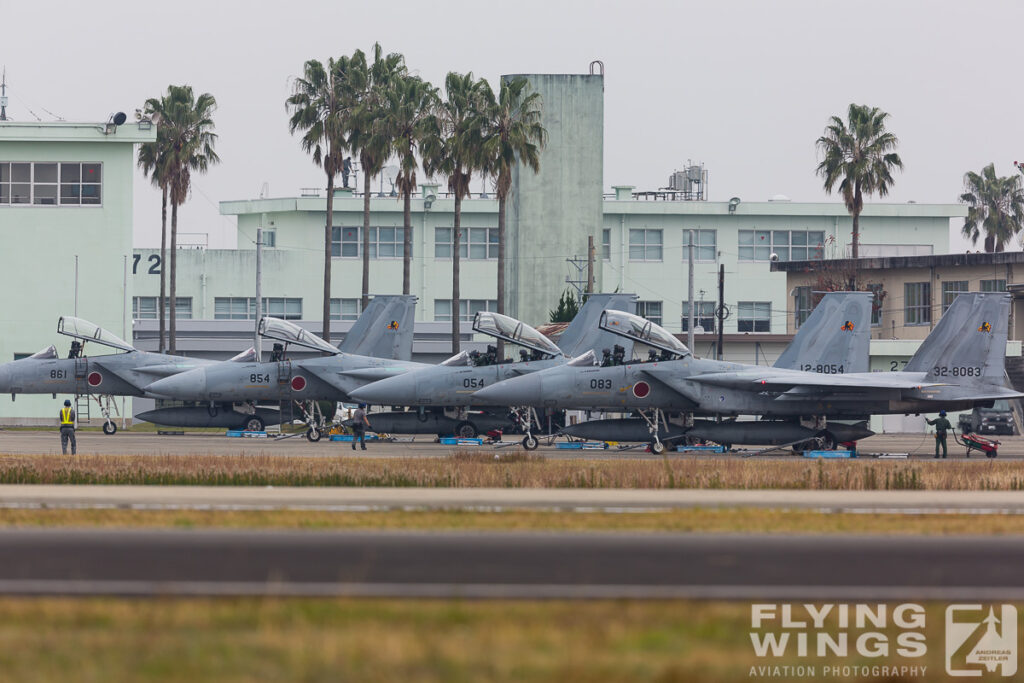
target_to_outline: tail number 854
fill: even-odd
[[[982,377],[982,368],[969,366],[935,366],[932,373],[937,377]]]

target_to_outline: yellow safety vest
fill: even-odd
[[[70,425],[74,425],[73,421],[71,417],[72,409],[70,408],[61,408],[61,426]]]

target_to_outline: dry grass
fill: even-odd
[[[748,603],[674,601],[488,602],[374,600],[194,599],[168,600],[74,599],[0,599],[0,678],[20,682],[91,681],[114,683],[133,681],[402,681],[413,683],[432,681],[749,681],[751,666],[813,664],[821,671],[823,664],[927,666],[927,674],[918,678],[828,677],[832,680],[943,681],[943,605],[928,605],[925,631],[929,648],[925,658],[808,658],[756,658],[749,643],[750,607]],[[772,680],[815,680],[821,676],[800,679],[784,676]]]
[[[345,512],[314,510],[142,510],[118,509],[0,509],[0,528],[28,527],[149,528],[201,529],[206,528],[315,530],[497,531],[580,532],[608,531],[638,533],[666,532],[681,533],[854,534],[914,535],[1024,535],[1024,515],[935,514],[931,515],[825,513],[816,511],[745,508],[684,509],[635,513],[563,512],[521,509],[497,512],[454,510],[394,510],[371,512]]]
[[[511,453],[499,456],[486,452],[453,455],[445,458],[396,458],[380,459],[341,457],[335,459],[279,456],[214,455],[119,455],[64,457],[57,455],[0,456],[0,483],[300,486],[619,488],[656,488],[884,490],[1024,490],[1024,461],[981,460],[967,461],[808,461],[801,459],[701,459],[672,457],[659,460],[595,459],[547,460],[541,456]]]

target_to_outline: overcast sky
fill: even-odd
[[[796,201],[823,201],[814,143],[832,114],[843,114],[851,101],[889,111],[905,167],[887,201],[956,202],[964,173],[994,162],[999,175],[1015,173],[1012,162],[1024,156],[1018,128],[1024,97],[1020,84],[1024,3],[1011,0],[966,2],[945,0],[832,2],[825,0],[567,2],[563,1],[469,2],[231,1],[154,3],[0,2],[0,65],[6,66],[11,119],[97,121],[118,110],[129,114],[171,84],[189,84],[216,97],[217,150],[223,162],[193,182],[193,198],[180,214],[180,231],[210,233],[210,247],[225,246],[235,219],[218,215],[218,201],[253,198],[267,182],[272,196],[296,196],[302,187],[324,187],[324,178],[287,130],[284,101],[306,58],[328,59],[380,41],[386,50],[404,53],[409,68],[439,86],[448,70],[471,71],[495,84],[504,73],[586,73],[592,59],[606,64],[604,185],[631,184],[646,190],[666,185],[669,173],[692,159],[707,165],[711,200],[761,201],[781,192]],[[140,177],[136,181],[135,235],[137,247],[159,243],[159,194]]]

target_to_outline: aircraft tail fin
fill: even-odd
[[[836,373],[868,372],[871,314],[874,295],[870,292],[828,292],[821,300],[798,330],[792,341],[775,363],[774,367],[815,372]]]
[[[413,332],[416,297],[412,295],[378,295],[373,297],[368,305],[338,347],[344,353],[396,360],[410,360],[412,355]]]
[[[637,295],[624,293],[596,293],[590,295],[575,317],[559,338],[557,345],[567,356],[576,357],[591,349],[599,358],[603,348],[611,348],[616,344],[623,345],[627,340],[599,328],[599,323],[602,312],[607,309],[624,311],[636,314]],[[632,349],[626,349],[627,358],[631,354]]]
[[[959,295],[943,315],[905,367],[905,371],[926,372],[928,382],[950,382],[960,384],[989,384],[1002,385],[1005,381],[1005,358],[1011,295],[1003,292],[970,292]]]

